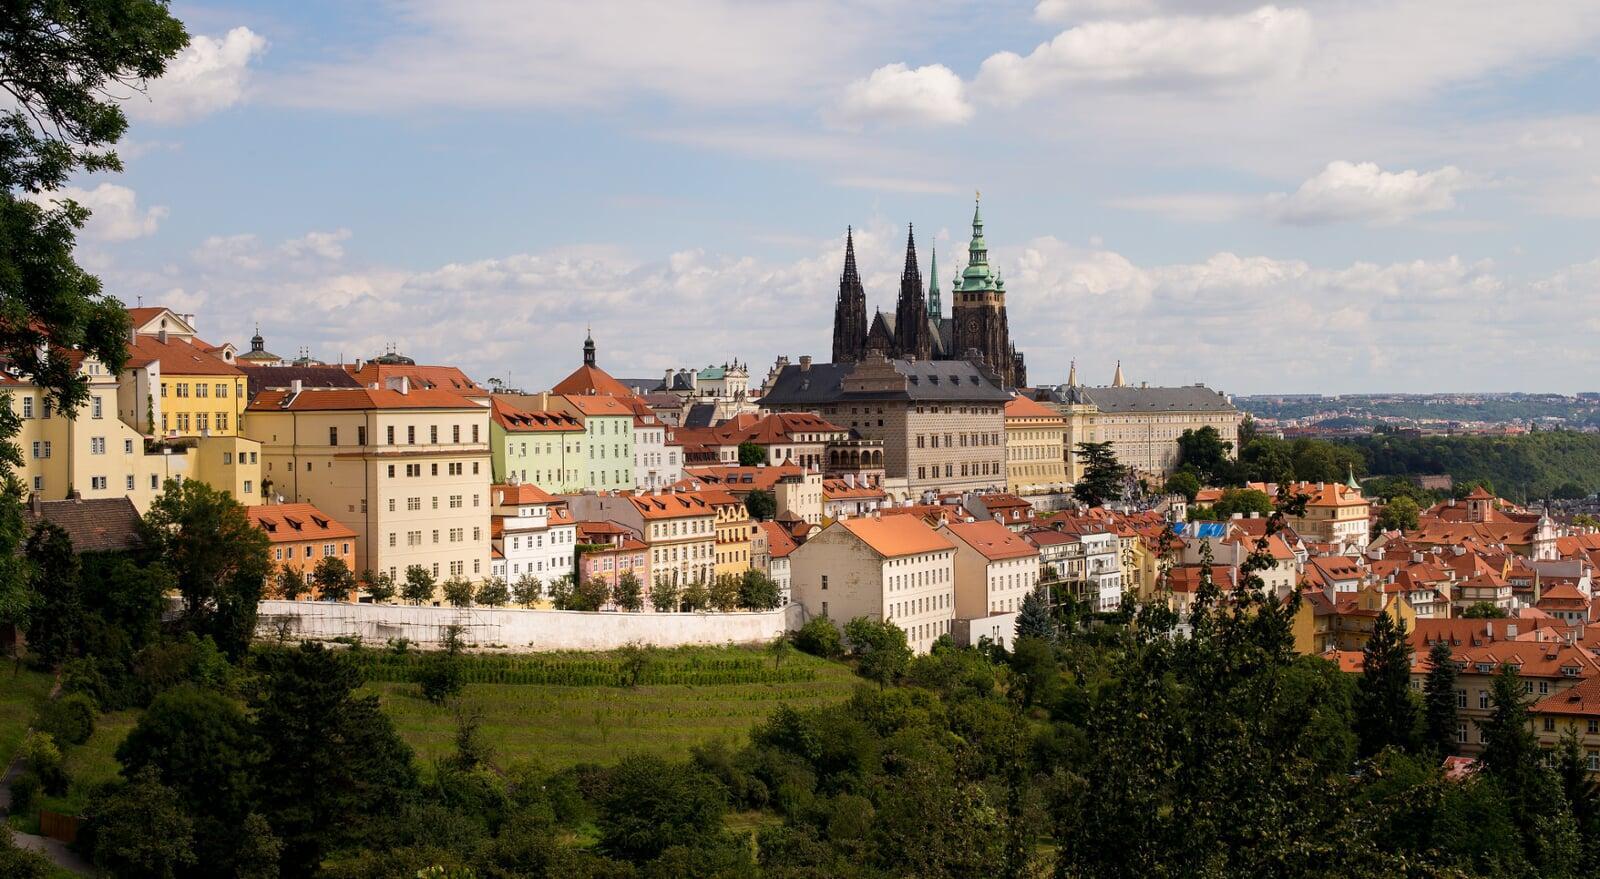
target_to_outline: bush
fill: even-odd
[[[64,768],[62,755],[51,734],[34,731],[29,733],[22,745],[21,754],[25,762],[38,777],[45,792],[54,795],[65,794],[69,783],[69,778]]]
[[[82,693],[72,693],[46,703],[41,709],[34,726],[41,731],[50,734],[56,742],[69,745],[80,745],[87,741],[93,733],[96,708],[93,699]]]
[[[10,784],[11,802],[10,813],[26,815],[30,813],[42,786],[41,778],[35,772],[27,771],[17,775]]]
[[[841,634],[830,619],[826,617],[816,617],[805,624],[793,634],[794,647],[809,654],[825,658],[837,658],[843,654],[843,648]]]

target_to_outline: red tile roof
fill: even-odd
[[[632,391],[600,368],[587,365],[583,365],[554,386],[551,393],[567,395],[583,395],[621,397],[633,397]]]
[[[308,503],[257,505],[247,507],[246,512],[252,523],[267,532],[270,542],[277,543],[313,540],[351,538],[357,536],[354,531]]]
[[[454,392],[438,390],[413,390],[403,394],[397,390],[364,388],[358,389],[307,389],[296,395],[289,391],[262,391],[251,402],[247,410],[255,412],[288,411],[320,411],[398,409],[460,409],[477,410],[483,407]],[[292,397],[292,402],[286,406],[282,405],[285,400]]]
[[[243,372],[219,357],[185,341],[170,338],[164,343],[154,336],[138,335],[131,341],[129,348],[130,357],[146,363],[153,362],[159,363],[161,372],[164,376],[215,375],[243,376]]]
[[[948,533],[965,543],[991,561],[995,561],[1038,556],[1038,548],[992,519],[973,522],[951,523],[944,526]]]
[[[791,535],[779,523],[772,521],[759,522],[759,526],[765,534],[768,542],[769,555],[773,558],[786,558],[797,548],[797,544]]]
[[[948,539],[939,534],[918,516],[893,515],[884,517],[864,516],[835,522],[835,526],[843,527],[883,557],[891,558],[915,555],[954,548]]]

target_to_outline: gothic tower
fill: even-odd
[[[855,363],[862,358],[868,330],[865,294],[858,272],[853,245],[853,229],[847,228],[847,240],[844,267],[840,280],[834,319],[832,351],[832,363]]]
[[[896,350],[898,356],[926,361],[931,359],[933,346],[928,309],[916,256],[913,230],[908,226],[908,240],[899,298],[897,303],[895,322]]]
[[[943,317],[943,313],[938,278],[936,248],[930,246],[930,272],[927,296],[927,308],[929,315],[935,326],[938,326]]]
[[[1010,388],[1025,380],[1023,357],[1011,345],[1005,301],[1005,282],[989,264],[980,205],[975,205],[968,262],[953,288],[952,316],[954,324],[952,356],[965,357],[972,352]]]

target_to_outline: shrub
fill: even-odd
[[[72,693],[46,703],[41,709],[35,725],[40,731],[48,733],[60,744],[79,745],[87,741],[93,732],[96,709],[93,699],[82,693]]]
[[[816,617],[805,624],[793,634],[794,647],[809,654],[825,658],[837,658],[843,654],[843,648],[841,634],[828,617]]]
[[[10,812],[25,815],[30,813],[42,786],[40,777],[35,772],[27,771],[16,775],[10,784],[11,801]]]
[[[54,795],[64,794],[68,788],[69,779],[63,765],[62,755],[51,734],[34,731],[28,734],[21,747],[21,754],[25,762],[38,777],[45,792]]]

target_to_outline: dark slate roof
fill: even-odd
[[[662,384],[662,379],[657,377],[647,378],[628,378],[616,377],[616,380],[635,394],[642,395],[658,390]]]
[[[712,427],[716,409],[715,403],[698,403],[691,405],[683,419],[683,427],[693,428]]]
[[[139,515],[130,499],[123,497],[100,499],[72,499],[56,501],[31,501],[24,507],[24,516],[30,528],[42,520],[51,522],[64,530],[71,538],[75,550],[80,553],[131,550],[137,546]]]
[[[1083,395],[1102,412],[1218,411],[1234,409],[1224,395],[1201,385],[1181,387],[1092,387],[1082,388]]]
[[[844,392],[843,382],[853,369],[851,364],[813,363],[807,371],[792,363],[781,371],[771,390],[760,402],[765,406],[779,405],[790,406],[822,404],[853,400],[892,399],[921,401],[1006,402],[1012,397],[972,362],[963,360],[914,361],[897,359],[891,361],[896,371],[909,378],[903,390],[879,392]]]
[[[247,377],[249,397],[253,398],[263,390],[289,390],[295,380],[300,380],[305,388],[359,388],[363,385],[342,366],[252,366],[239,363],[239,368]]]

